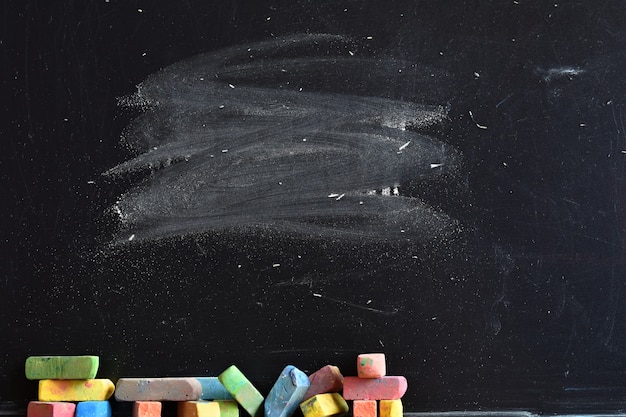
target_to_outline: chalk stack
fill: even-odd
[[[405,376],[386,376],[386,370],[385,355],[381,353],[359,354],[357,360],[357,370],[358,376],[344,378],[343,396],[345,400],[353,400],[353,417],[377,417],[377,402],[378,404],[379,417],[403,417],[403,408],[401,400],[407,389],[407,382]]]
[[[99,363],[99,356],[84,355],[86,356],[32,356],[27,358],[25,364],[25,373],[27,380],[39,380],[38,395],[38,400],[29,402],[27,409],[27,417],[111,417],[111,407],[108,401],[115,389],[113,382],[108,379],[96,379]]]

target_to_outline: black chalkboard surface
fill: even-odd
[[[329,362],[354,375],[357,353],[385,352],[389,373],[408,377],[405,411],[518,410],[546,413],[619,412],[626,401],[625,255],[626,61],[626,6],[621,1],[396,1],[131,1],[3,2],[1,7],[2,173],[4,197],[2,215],[0,398],[2,414],[19,414],[36,395],[35,385],[23,377],[24,358],[44,354],[95,354],[101,356],[100,376],[215,376],[234,363],[265,393],[287,363],[311,373]]]

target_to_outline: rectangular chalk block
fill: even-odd
[[[330,365],[326,365],[309,376],[310,385],[302,400],[304,401],[318,394],[326,393],[339,392],[343,389],[343,382],[344,378],[337,366]]]
[[[393,400],[380,400],[379,404],[380,406],[380,417],[403,417],[403,407],[402,400],[398,399]]]
[[[368,353],[358,355],[357,360],[357,375],[361,378],[379,378],[386,375],[386,364],[385,355],[382,353]]]
[[[353,403],[353,417],[377,417],[378,404],[376,400],[354,400]]]
[[[324,394],[319,394],[314,396],[300,404],[300,408],[305,417],[323,417],[340,416],[346,414],[349,409],[348,405],[342,396],[337,393],[326,393]]]
[[[76,406],[75,417],[112,417],[112,410],[111,405],[109,401],[85,401],[79,402]]]
[[[132,417],[161,417],[162,409],[162,403],[158,401],[135,401],[133,405]]]
[[[120,378],[117,383],[115,390],[115,398],[119,401],[195,401],[200,399],[202,392],[202,387],[199,381],[195,378],[188,377],[184,378],[171,377],[167,378]]]
[[[27,407],[27,417],[73,417],[75,412],[76,404],[69,402],[53,402],[31,401]]]
[[[27,379],[31,380],[54,379],[73,379],[78,380],[83,379],[92,379],[96,377],[99,365],[99,356],[31,356],[26,359],[25,364],[25,374]]]
[[[233,400],[215,400],[219,404],[220,410],[220,417],[239,417],[239,407],[237,402]]]
[[[346,400],[389,400],[400,399],[406,393],[407,387],[407,382],[405,376],[389,376],[373,379],[369,379],[350,376],[344,377],[343,396]]]
[[[231,394],[235,399],[250,416],[256,417],[260,410],[264,399],[260,393],[236,366],[232,365],[217,377],[222,384]]]
[[[177,408],[177,417],[220,417],[220,410],[219,403],[212,401],[186,401],[182,402],[179,402]]]
[[[38,397],[39,401],[72,401],[76,402],[83,401],[103,401],[109,399],[115,390],[115,386],[111,380],[107,379],[68,380],[55,380],[48,379],[39,381]]]
[[[295,412],[302,401],[305,394],[310,384],[309,379],[305,373],[301,371],[293,365],[288,365],[282,371],[266,398],[264,406],[265,410],[265,417],[289,417]]]
[[[218,377],[195,377],[200,383],[202,387],[202,393],[200,399],[205,400],[234,400],[231,394],[226,389],[219,380]]]

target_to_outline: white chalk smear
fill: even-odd
[[[149,174],[145,180],[120,197],[114,208],[120,219],[120,241],[131,230],[137,234],[136,241],[230,229],[257,227],[307,235],[396,240],[409,238],[415,241],[424,241],[457,229],[454,220],[415,197],[402,194],[403,184],[441,178],[439,170],[433,171],[433,161],[452,170],[458,167],[459,152],[436,138],[419,133],[420,129],[439,123],[447,118],[447,108],[391,98],[388,92],[397,88],[387,69],[416,66],[393,59],[368,58],[345,53],[354,49],[353,41],[337,35],[308,34],[291,36],[199,55],[172,65],[151,76],[139,85],[135,94],[119,100],[120,105],[139,109],[142,113],[124,130],[123,141],[134,153],[133,157],[105,172],[109,176],[127,175],[136,171]],[[431,67],[421,77],[427,81],[419,87],[420,93],[439,89],[430,81]],[[351,202],[346,196],[359,196],[352,204],[328,204],[325,197]]]

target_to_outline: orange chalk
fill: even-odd
[[[354,400],[353,403],[353,417],[377,417],[377,407],[378,405],[376,400]]]
[[[162,403],[158,401],[135,401],[133,405],[132,417],[161,417],[162,407]]]

